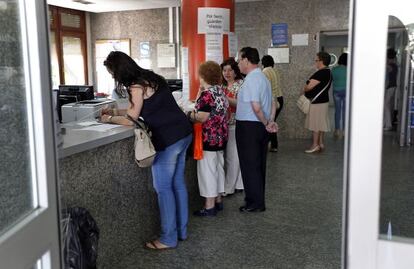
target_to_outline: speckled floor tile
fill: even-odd
[[[279,153],[269,153],[266,189],[266,211],[261,213],[245,214],[239,212],[238,207],[243,204],[243,193],[226,196],[224,201],[225,209],[214,218],[202,218],[190,217],[188,240],[180,243],[177,249],[162,252],[148,251],[140,246],[133,250],[127,258],[121,261],[119,268],[133,269],[138,268],[241,268],[314,269],[322,268],[327,269],[340,267],[341,257],[342,185],[343,142],[327,138],[327,149],[320,154],[306,155],[303,151],[309,144],[309,140],[280,140]],[[191,205],[192,208],[197,208],[201,205]]]

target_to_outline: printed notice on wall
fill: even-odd
[[[182,74],[182,79],[183,83],[182,87],[183,97],[184,100],[189,100],[189,78],[188,59],[188,48],[186,47],[182,47],[181,60],[182,60],[181,64]]]
[[[308,46],[308,44],[309,34],[293,34],[292,37],[292,46]]]
[[[176,67],[175,46],[175,44],[171,43],[167,44],[157,44],[157,59],[158,67],[161,68],[172,68]]]
[[[150,42],[148,41],[144,41],[146,42],[139,42],[139,54],[141,59],[148,58],[150,58],[151,51],[150,48]]]
[[[228,40],[229,56],[232,57],[236,57],[238,52],[238,46],[237,35],[234,33],[230,32],[228,35]]]
[[[206,61],[214,61],[220,64],[223,62],[223,35],[221,34],[206,34],[205,37],[205,49],[206,55],[205,57]]]
[[[275,63],[289,63],[289,48],[268,48],[268,50],[267,54],[273,57]]]
[[[223,33],[227,34],[230,30],[230,9],[220,8],[198,8],[198,34],[215,33]]]
[[[273,23],[271,28],[272,40],[272,46],[287,46],[288,44],[288,27],[287,23]]]

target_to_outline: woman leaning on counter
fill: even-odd
[[[101,117],[101,121],[111,123],[126,125],[134,125],[126,118],[126,114],[135,119],[142,117],[149,127],[152,133],[152,141],[156,150],[156,155],[152,167],[153,185],[157,193],[160,212],[161,226],[161,233],[159,239],[147,242],[144,247],[154,250],[159,250],[176,247],[178,240],[185,240],[187,236],[188,210],[188,196],[184,178],[186,150],[192,139],[192,128],[186,116],[181,110],[175,101],[164,78],[154,72],[139,67],[134,60],[124,53],[117,51],[112,51],[104,62],[108,72],[115,78],[117,91],[124,89],[128,92],[129,106],[127,110],[106,110]]]

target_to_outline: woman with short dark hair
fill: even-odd
[[[129,98],[129,108],[125,110],[104,110],[101,117],[101,121],[111,123],[126,125],[133,125],[126,115],[135,120],[142,117],[152,133],[151,139],[156,151],[156,155],[152,167],[153,186],[157,192],[161,223],[161,233],[159,239],[147,242],[144,247],[154,250],[161,250],[177,247],[177,240],[183,240],[187,238],[188,209],[188,196],[184,178],[186,150],[192,139],[192,128],[186,116],[176,103],[164,78],[154,72],[139,67],[134,60],[123,52],[112,51],[104,62],[108,72],[115,78],[117,91],[126,90]]]
[[[215,216],[218,210],[223,208],[221,195],[224,191],[224,158],[223,153],[227,143],[228,137],[227,111],[228,107],[228,101],[221,87],[221,68],[216,62],[208,61],[201,64],[199,68],[200,87],[196,101],[195,110],[188,113],[188,117],[194,122],[202,122],[203,159],[197,161],[197,172],[200,194],[205,200],[204,207],[193,214],[202,217],[207,216]]]
[[[230,195],[236,192],[241,192],[244,188],[241,173],[237,149],[235,134],[235,127],[236,123],[235,116],[237,104],[237,98],[238,92],[243,82],[243,77],[237,63],[234,58],[229,58],[220,65],[222,72],[223,81],[222,85],[224,92],[226,95],[229,103],[228,116],[228,120],[229,136],[227,145],[225,151],[225,178],[224,187],[225,195]]]
[[[331,85],[332,77],[330,69],[328,67],[330,63],[330,55],[325,52],[320,52],[316,54],[315,65],[318,70],[311,76],[304,87],[303,92],[307,98],[311,100],[310,109],[306,116],[305,127],[306,128],[313,132],[313,142],[310,148],[304,151],[307,153],[313,153],[321,151],[325,148],[323,141],[324,133],[330,131],[330,126],[328,113],[329,103],[329,95],[328,90]]]

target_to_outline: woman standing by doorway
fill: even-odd
[[[339,138],[339,139],[343,137],[345,121],[346,88],[347,64],[347,53],[342,53],[339,58],[337,67],[336,65],[332,70],[333,88],[333,94],[335,106],[335,130],[334,134],[335,138]]]
[[[309,111],[306,117],[305,124],[305,128],[306,128],[313,132],[313,141],[311,147],[304,152],[306,153],[313,153],[321,151],[325,148],[323,141],[324,133],[330,131],[330,126],[328,114],[329,98],[328,90],[331,85],[332,77],[330,69],[328,67],[331,59],[329,54],[325,52],[318,52],[315,61],[315,65],[318,70],[311,76],[304,87],[303,92],[308,99],[312,100]]]

